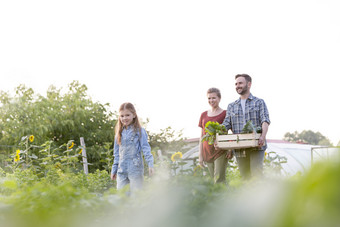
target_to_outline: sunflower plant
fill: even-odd
[[[174,172],[174,175],[178,175],[176,174],[176,170],[180,167],[178,166],[181,166],[183,171],[183,165],[187,164],[186,163],[182,161],[181,160],[183,156],[182,152],[177,152],[173,154],[172,153],[171,159],[172,163],[171,164],[171,168]]]
[[[70,140],[65,144],[62,145],[58,148],[66,148],[66,150],[62,152],[64,154],[61,159],[62,165],[66,165],[68,167],[66,168],[71,168],[74,170],[76,169],[76,165],[79,165],[79,162],[78,157],[82,155],[80,153],[78,150],[80,149],[74,149],[75,144],[74,141],[75,140]]]
[[[178,152],[174,153],[171,157],[171,159],[174,163],[175,162],[179,160],[182,159],[183,154],[181,153],[183,152]]]
[[[14,158],[14,162],[16,163],[20,161],[20,150],[18,150],[20,149],[16,150],[16,154]]]

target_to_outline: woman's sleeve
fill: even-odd
[[[116,174],[118,169],[119,157],[119,145],[116,140],[115,138],[114,145],[114,161],[112,166],[112,170],[111,172],[112,174]]]
[[[151,152],[151,148],[148,142],[148,136],[144,128],[142,128],[141,131],[141,136],[140,141],[141,149],[144,155],[144,157],[147,163],[149,168],[153,168],[154,163],[154,159],[152,154]]]

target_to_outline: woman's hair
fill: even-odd
[[[213,93],[217,93],[216,94],[221,100],[221,93],[219,89],[214,87],[210,88],[209,88],[207,92],[207,94]]]
[[[132,126],[133,126],[135,131],[139,130],[140,133],[141,131],[141,126],[139,122],[138,118],[134,105],[128,102],[124,103],[120,106],[119,111],[120,112],[124,110],[129,110],[133,115],[134,113],[135,117],[132,122]],[[122,130],[123,132],[124,127],[120,119],[121,118],[119,118],[116,124],[115,129],[115,134],[118,144],[121,144]]]

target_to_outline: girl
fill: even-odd
[[[204,166],[203,161],[207,164],[210,176],[214,179],[215,183],[220,182],[225,182],[226,178],[226,170],[228,162],[228,158],[231,158],[231,153],[229,150],[226,154],[226,151],[218,149],[215,149],[214,145],[209,145],[207,141],[201,142],[202,138],[205,134],[205,124],[209,121],[217,122],[221,124],[226,116],[226,110],[223,110],[219,105],[221,98],[221,94],[219,89],[215,88],[210,88],[207,92],[208,102],[211,107],[211,109],[202,113],[199,122],[199,126],[201,129],[201,135],[199,147],[199,163],[202,167]]]
[[[147,140],[148,138],[147,134],[144,128],[141,127],[133,104],[129,103],[123,103],[119,109],[119,119],[117,122],[115,129],[114,152],[114,161],[111,173],[111,179],[114,180],[117,178],[117,189],[121,189],[126,185],[130,183],[130,190],[132,191],[142,188],[144,177],[144,167],[142,153],[142,151],[149,168],[149,175],[152,176],[154,171],[153,166],[154,159],[152,155],[150,146]]]

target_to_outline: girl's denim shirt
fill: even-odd
[[[138,129],[136,132],[133,126],[128,126],[127,128],[123,129],[122,134],[122,142],[125,138],[123,137],[131,137],[131,139],[135,145],[136,147],[137,152],[139,153],[143,152],[145,161],[147,162],[149,168],[153,168],[153,164],[154,160],[153,156],[151,153],[151,148],[148,142],[148,137],[146,132],[144,128],[141,128],[141,129],[140,133]],[[115,137],[114,146],[114,161],[111,172],[112,174],[116,174],[117,172],[120,158],[119,155],[120,146],[122,146],[117,143],[117,139]]]

